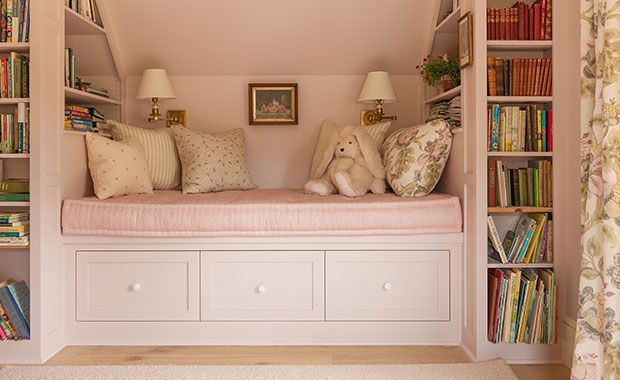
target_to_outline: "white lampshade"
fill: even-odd
[[[165,70],[163,69],[146,69],[143,73],[136,95],[136,99],[163,98],[175,98],[174,92]]]
[[[398,101],[398,98],[394,90],[393,85],[388,72],[382,71],[375,71],[367,74],[365,82],[359,97],[358,102],[367,103],[375,103],[376,100],[383,100],[383,103],[394,103]]]

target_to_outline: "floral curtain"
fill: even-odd
[[[582,237],[582,257],[579,293],[579,310],[577,318],[576,344],[572,372],[572,379],[620,379],[620,0],[581,0],[581,155],[582,170],[581,185]]]

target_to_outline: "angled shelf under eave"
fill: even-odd
[[[105,35],[106,33],[104,28],[81,15],[65,5],[65,35]]]
[[[425,103],[428,104],[435,103],[440,101],[447,100],[451,99],[461,94],[461,87],[460,85],[452,89],[441,93],[428,99]]]
[[[107,98],[69,87],[65,87],[65,104],[77,104],[81,105],[98,104],[121,105],[121,102],[115,99]]]
[[[460,7],[457,7],[443,20],[434,28],[434,33],[457,33],[458,24],[458,20],[460,16]]]
[[[12,52],[25,53],[29,52],[30,48],[30,44],[28,43],[0,43],[0,53],[8,53]]]
[[[549,40],[488,40],[487,43],[487,49],[490,51],[541,51],[550,50],[553,45],[553,41]]]

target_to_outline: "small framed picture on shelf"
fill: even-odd
[[[254,83],[249,85],[249,125],[298,125],[298,86],[296,83],[282,84],[260,84]]]
[[[472,64],[473,62],[473,27],[472,16],[471,12],[468,12],[460,18],[458,24],[458,37],[459,57],[460,67],[462,68]]]

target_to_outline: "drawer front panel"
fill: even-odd
[[[199,303],[199,252],[176,251],[172,252],[133,252],[129,251],[119,252],[85,252],[77,252],[77,321],[198,321],[200,312]]]
[[[450,282],[450,270],[449,251],[327,251],[326,256],[326,320],[398,320],[409,321],[424,320],[428,321],[449,320]]]
[[[256,251],[212,252],[202,252],[202,301],[203,319],[208,320],[324,320],[323,262],[324,254],[320,251],[294,251],[286,252]]]

